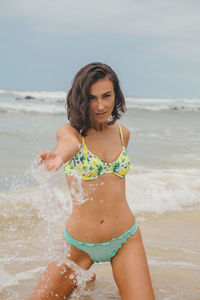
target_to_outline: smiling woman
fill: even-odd
[[[100,119],[104,117],[104,113],[109,119],[108,125],[114,124],[115,121],[120,118],[121,114],[125,112],[126,109],[125,104],[125,100],[120,87],[118,78],[115,72],[108,66],[104,64],[103,67],[100,63],[96,62],[97,63],[88,64],[77,73],[72,84],[72,86],[67,96],[66,106],[68,117],[70,124],[80,132],[82,136],[87,135],[87,132],[90,127],[94,127],[97,125],[94,118],[98,117]],[[109,112],[103,111],[105,103],[106,105],[106,110],[110,103]]]
[[[67,111],[70,124],[63,125],[57,132],[57,143],[55,151],[46,151],[40,154],[41,160],[47,171],[58,170],[63,164],[67,182],[73,202],[73,208],[64,230],[65,241],[69,247],[68,258],[81,268],[87,270],[95,263],[102,262],[110,262],[113,270],[113,275],[123,300],[153,300],[154,296],[147,262],[140,231],[134,216],[127,202],[125,184],[125,177],[130,168],[130,161],[127,151],[130,132],[123,124],[116,124],[116,120],[120,118],[121,113],[125,111],[125,101],[119,85],[119,81],[114,71],[107,65],[100,63],[92,63],[82,68],[77,74],[67,97]],[[76,272],[65,262],[61,265],[53,261],[48,267],[30,299],[66,299],[78,284]]]

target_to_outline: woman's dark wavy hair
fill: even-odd
[[[65,106],[67,110],[67,115],[70,122],[71,126],[75,128],[80,132],[82,136],[86,136],[88,129],[93,126],[91,117],[90,112],[90,105],[89,96],[90,88],[92,84],[100,79],[107,77],[113,84],[115,95],[115,104],[109,120],[109,125],[114,124],[116,120],[120,118],[121,114],[126,111],[125,100],[121,90],[119,80],[115,72],[108,65],[98,62],[94,62],[87,65],[80,69],[73,79],[72,86],[68,93]]]

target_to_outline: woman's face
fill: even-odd
[[[93,119],[97,124],[106,123],[113,110],[115,102],[115,96],[113,84],[108,78],[102,78],[97,81],[91,85],[89,96],[90,105],[90,109],[92,116]]]

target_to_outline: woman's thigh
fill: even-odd
[[[155,299],[153,292],[150,276],[148,265],[144,248],[140,231],[139,227],[137,232],[128,239],[122,246],[114,257],[112,258],[111,262],[113,273],[113,275],[120,292],[120,294],[123,300],[151,300]]]
[[[88,253],[85,252],[80,250],[73,245],[71,245],[65,238],[65,241],[67,244],[68,245],[67,258],[74,262],[77,265],[81,268],[86,270],[90,268],[94,262],[93,261],[90,257]]]
[[[55,261],[50,264],[45,271],[42,277],[38,283],[30,299],[30,300],[35,299],[33,300],[40,299],[56,299],[62,299],[65,297],[70,295],[73,290],[77,285],[76,279],[77,273],[80,269],[88,270],[91,266],[94,263],[88,254],[78,249],[72,245],[68,244],[68,250],[67,261],[60,264]],[[70,261],[76,264],[71,267]]]

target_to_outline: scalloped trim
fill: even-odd
[[[120,249],[122,245],[131,235],[135,234],[138,228],[136,221],[135,221],[134,225],[127,231],[125,233],[118,237],[112,239],[106,242],[96,243],[88,243],[80,241],[79,241],[75,239],[71,236],[68,233],[66,229],[65,230],[64,235],[68,242],[72,244],[78,248],[78,245],[83,245],[91,247],[98,246],[110,245],[113,241],[123,239],[125,240],[122,240],[121,245],[118,249]]]

